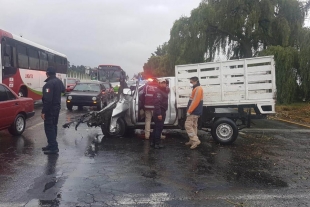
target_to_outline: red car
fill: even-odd
[[[67,83],[66,92],[71,92],[77,83],[81,81],[80,80],[75,78],[67,78]]]
[[[20,97],[9,88],[5,85],[0,83],[0,130],[8,129],[9,132],[13,135],[20,135],[24,132],[26,125],[26,119],[30,118],[30,117],[34,116],[35,112],[34,111],[34,102],[32,98],[28,98]]]

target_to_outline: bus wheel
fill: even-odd
[[[25,88],[21,87],[18,93],[19,97],[27,97],[27,90]]]
[[[213,124],[211,130],[211,134],[214,140],[219,143],[225,145],[231,144],[237,139],[238,135],[238,129],[235,122],[232,120],[228,118],[223,117],[216,120]]]

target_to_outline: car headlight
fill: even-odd
[[[97,100],[97,97],[93,97],[92,99],[93,101]]]
[[[68,98],[68,100],[72,100],[72,96],[68,96],[67,100]]]

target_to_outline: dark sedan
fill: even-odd
[[[78,82],[71,92],[71,93],[67,95],[67,99],[66,104],[68,110],[72,110],[73,105],[74,106],[78,106],[79,110],[80,110],[85,106],[96,106],[98,111],[99,110],[100,110],[106,106],[109,102],[111,98],[110,90],[106,88],[104,83],[103,82],[95,81],[90,81],[88,82]]]

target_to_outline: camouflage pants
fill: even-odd
[[[198,120],[199,116],[195,115],[190,115],[188,116],[187,117],[187,118],[185,122],[185,128],[187,133],[189,137],[191,142],[193,142],[200,141],[197,135],[198,127],[197,129],[198,125]]]

